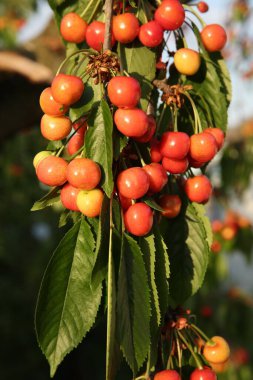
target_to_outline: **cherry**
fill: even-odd
[[[165,194],[160,197],[158,202],[161,207],[162,207],[164,211],[160,213],[165,217],[168,218],[174,218],[179,215],[179,214],[181,210],[182,202],[179,196],[177,195]]]
[[[132,167],[121,172],[117,179],[117,186],[119,193],[123,195],[124,197],[132,199],[136,199],[140,198],[146,194],[149,188],[150,183],[148,175],[143,168],[137,167]]]
[[[87,126],[86,119],[84,118],[82,118],[73,123],[72,128],[73,126],[73,129],[77,131],[77,133],[84,136],[85,132],[86,134]]]
[[[156,122],[153,116],[152,115],[148,115],[148,129],[146,133],[140,137],[136,137],[133,139],[139,142],[144,143],[145,143],[149,142],[152,138],[156,130]]]
[[[187,48],[182,48],[178,50],[177,50],[174,56],[174,62],[175,66],[179,73],[190,76],[196,74],[200,67],[201,63],[201,59],[200,55],[197,51]]]
[[[127,198],[123,196],[123,195],[119,193],[118,195],[121,207],[125,212],[132,204],[132,199]]]
[[[170,172],[172,174],[180,174],[185,173],[188,167],[189,163],[187,158],[185,158],[181,160],[172,159],[165,157],[163,157],[162,162],[162,164],[166,171]]]
[[[36,169],[39,163],[45,158],[51,155],[51,152],[49,151],[42,151],[38,152],[35,156],[33,160],[33,165],[35,169]]]
[[[84,91],[84,85],[81,79],[77,76],[60,73],[54,78],[51,86],[52,92],[52,94],[55,100],[60,103],[68,106],[72,104],[77,102],[81,97]]]
[[[208,128],[203,132],[208,133],[209,133],[215,138],[218,150],[220,150],[224,144],[225,136],[224,132],[219,128]]]
[[[139,22],[135,15],[131,13],[123,13],[113,17],[112,27],[112,31],[114,35],[116,40],[122,43],[126,44],[131,42],[138,36],[139,30]]]
[[[217,380],[217,377],[214,371],[208,367],[204,367],[206,368],[198,369],[198,368],[193,371],[190,376],[190,380]]]
[[[213,336],[210,341],[206,342],[206,343],[203,350],[203,355],[208,362],[213,363],[222,363],[228,360],[228,359],[230,355],[230,349],[228,344],[226,340],[222,337],[218,336]]]
[[[150,151],[151,161],[159,163],[162,159],[162,155],[160,151],[160,143],[157,139],[153,138],[151,141],[150,146],[151,147]]]
[[[73,12],[70,12],[63,17],[60,24],[60,31],[62,36],[66,41],[70,42],[77,43],[77,44],[82,42],[85,41],[86,32],[88,25],[86,21],[82,19],[79,15]]]
[[[123,134],[129,137],[138,137],[142,136],[147,132],[149,123],[148,118],[146,113],[140,109],[136,108],[131,109],[117,109],[114,115],[114,119],[117,129]]]
[[[85,190],[91,190],[95,188],[99,183],[101,179],[101,171],[99,165],[93,161],[87,158],[74,158],[69,164],[67,168],[67,179],[70,184],[75,187]]]
[[[101,210],[104,197],[104,194],[102,190],[98,189],[93,189],[89,191],[82,190],[78,193],[77,200],[77,206],[82,213],[86,216],[92,218],[100,215]]]
[[[212,369],[216,374],[218,373],[222,373],[226,371],[228,367],[229,363],[229,360],[226,361],[222,363],[210,363]]]
[[[186,180],[184,185],[184,189],[186,193],[186,194],[190,201],[200,203],[206,203],[209,199],[212,193],[212,186],[209,180],[206,176],[202,175],[200,175],[193,177]]]
[[[222,247],[221,243],[217,240],[214,240],[211,246],[211,251],[214,253],[219,253],[221,251]]]
[[[163,0],[161,4],[157,9],[154,16],[155,20],[159,23],[164,30],[175,30],[181,27],[185,19],[185,14],[184,9],[179,0]]]
[[[51,87],[46,87],[42,92],[39,100],[41,108],[44,113],[49,115],[52,116],[61,116],[65,114],[68,110],[68,107],[55,101],[54,97],[53,99],[52,91]]]
[[[112,104],[120,108],[135,108],[138,103],[140,99],[141,95],[141,88],[139,83],[136,79],[132,77],[122,76],[116,76],[109,81],[107,89],[108,91],[108,96]]]
[[[61,140],[67,137],[71,131],[72,127],[72,125],[71,121],[68,117],[64,116],[55,117],[45,114],[44,114],[41,120],[40,129],[41,127],[41,132],[44,138],[45,138],[52,141],[56,141]]]
[[[36,171],[37,176],[40,182],[41,182],[49,186],[59,186],[63,185],[66,181],[67,180],[66,175],[66,170],[68,165],[66,161],[62,158],[51,155],[41,160],[41,161],[38,165]]]
[[[204,133],[195,134],[190,137],[190,147],[189,154],[193,160],[201,163],[205,163],[211,161],[217,152],[217,148],[216,139],[209,133],[208,133],[202,132]]]
[[[140,27],[139,34],[139,39],[141,43],[145,46],[152,48],[158,46],[162,43],[163,39],[163,29],[157,21],[152,20],[144,24]]]
[[[84,135],[81,133],[76,133],[76,134],[72,136],[68,143],[67,148],[68,154],[71,155],[75,154],[84,144]]]
[[[238,229],[238,227],[232,224],[227,224],[226,226],[225,224],[221,231],[221,235],[224,240],[229,241],[234,239],[237,233]]]
[[[130,206],[124,215],[124,222],[126,230],[132,234],[136,236],[144,236],[149,233],[152,227],[153,223],[153,213],[150,207],[144,203],[140,202]]]
[[[162,190],[162,188],[166,185],[168,181],[168,177],[166,172],[162,165],[158,163],[152,163],[148,165],[145,165],[143,168],[148,175],[150,184],[149,187],[149,192],[154,193],[156,193]]]
[[[223,223],[221,220],[215,219],[217,220],[213,220],[211,224],[212,227],[212,231],[215,233],[219,233],[222,229],[224,224]]]
[[[74,187],[68,183],[66,183],[61,190],[60,194],[60,198],[63,205],[66,208],[73,211],[79,211],[76,201],[77,200],[77,196],[80,190]]]
[[[206,13],[209,9],[209,7],[207,3],[203,1],[200,1],[197,5],[198,10],[202,13]]]
[[[206,26],[205,26],[203,30],[201,32],[201,39],[204,46],[207,51],[212,52],[219,51],[223,49],[227,41],[227,37],[225,29],[220,25],[218,24],[211,24]]]
[[[164,370],[159,372],[154,376],[154,380],[181,380],[181,378],[178,372],[174,370]]]
[[[197,161],[193,159],[190,155],[189,153],[187,157],[188,158],[189,166],[190,167],[197,168],[201,168],[204,164],[203,162]]]
[[[185,158],[189,150],[190,144],[190,139],[188,135],[186,133],[182,132],[165,132],[162,136],[160,147],[161,154],[166,157],[169,158],[180,160]]]
[[[87,27],[86,34],[86,41],[90,48],[95,49],[93,50],[101,51],[104,42],[105,30],[105,23],[100,21],[94,21]],[[115,38],[112,32],[111,39],[111,45],[113,46],[115,43]]]

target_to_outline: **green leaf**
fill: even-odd
[[[108,105],[105,100],[102,99],[100,104],[94,108],[88,120],[89,127],[85,139],[85,146],[87,157],[91,159],[99,164],[103,174],[102,182],[101,184],[103,189],[108,197],[110,197],[114,186],[112,169],[113,155],[113,142],[112,140],[113,124],[112,116]]]
[[[153,209],[158,211],[162,212],[164,211],[162,207],[157,204],[158,203],[154,201],[154,200],[150,198],[148,199],[144,199],[144,202]]]
[[[60,189],[59,187],[54,187],[44,196],[39,200],[35,202],[32,208],[31,207],[31,211],[35,211],[40,210],[53,205],[55,203],[59,201],[60,197],[59,193]]]
[[[125,233],[122,238],[122,245],[118,284],[117,304],[118,324],[118,331],[120,347],[128,363],[134,374],[138,371],[147,356],[149,350],[150,342],[149,328],[150,324],[150,298],[147,274],[146,272],[141,250],[136,241]]]
[[[95,244],[89,224],[83,219],[72,227],[64,237],[55,251],[49,263],[43,278],[38,298],[35,319],[37,337],[40,347],[47,358],[49,362],[51,370],[51,376],[54,375],[58,366],[66,355],[81,342],[83,338],[90,329],[94,323],[100,302],[101,298],[101,284],[96,288],[91,289],[90,280],[91,273],[94,263],[94,252]]]
[[[169,283],[170,293],[171,296],[177,304],[183,303],[186,299],[196,293],[201,286],[203,282],[209,259],[209,234],[205,228],[206,222],[198,209],[196,209],[194,204],[188,203],[186,201],[179,216],[172,221],[168,221],[166,236],[163,234],[165,240],[167,244],[169,253],[171,274]]]
[[[211,225],[210,220],[207,216],[206,214],[206,210],[205,206],[196,203],[192,203],[192,205],[194,208],[199,219],[200,219],[204,226],[206,234],[206,240],[208,244],[210,251],[213,241],[213,234]]]

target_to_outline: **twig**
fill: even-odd
[[[104,51],[112,49],[111,48],[111,30],[112,22],[113,4],[113,0],[106,0],[105,3],[104,9],[105,15],[105,36],[104,40],[103,49]]]

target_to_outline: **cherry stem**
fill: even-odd
[[[203,367],[199,359],[194,351],[192,347],[189,343],[185,338],[183,334],[178,330],[177,333],[180,338],[187,348],[188,348],[192,355],[198,368],[199,369],[203,369]]]
[[[157,135],[161,126],[162,122],[165,112],[167,106],[166,103],[164,103],[162,111],[160,115],[159,120],[157,125],[156,134]]]
[[[90,16],[87,21],[88,25],[90,23],[97,11],[97,10],[99,7],[101,3],[102,2],[97,2],[97,3],[92,12],[90,15]],[[83,19],[84,15],[88,12],[87,11],[90,7],[90,6],[94,5],[94,2],[95,1],[91,0],[90,1],[88,5],[80,15],[80,17],[82,17]]]
[[[139,1],[141,2],[142,8],[145,16],[145,20],[147,24],[149,20],[147,14],[146,13],[146,9],[145,4],[143,0]],[[138,10],[139,12],[139,7]]]
[[[190,324],[190,327],[201,335],[201,338],[202,336],[205,340],[210,342],[212,340],[204,333],[203,332],[203,331],[194,324]]]
[[[144,161],[138,146],[136,142],[134,142],[134,146],[135,148],[140,161],[141,161],[142,166],[145,166],[146,165],[145,161]]]
[[[174,131],[177,132],[178,132],[178,109],[176,105],[174,103]]]
[[[112,28],[112,24],[113,6],[113,0],[106,0],[105,3],[104,7],[105,19],[105,34],[103,48],[104,51],[112,49],[111,48],[111,42]]]
[[[201,123],[198,111],[194,102],[192,98],[189,94],[189,93],[185,91],[183,94],[185,95],[190,102],[193,110],[194,115],[194,119],[195,123],[194,130],[195,133],[198,133],[203,130],[202,129]]]
[[[194,15],[198,20],[201,24],[203,28],[207,25],[206,24],[204,21],[196,11],[191,7],[184,4],[183,6],[186,11],[188,11]]]
[[[86,53],[88,55],[90,53],[88,49],[84,49],[76,51],[69,56],[65,58],[61,64],[60,65],[56,73],[56,75],[58,75],[65,64],[74,56],[82,53]]]
[[[177,330],[174,330],[174,333],[176,341],[177,348],[178,360],[178,364],[180,371],[180,376],[182,376],[182,350],[180,346],[180,343],[178,337]]]
[[[81,67],[84,62],[88,57],[86,54],[80,61],[81,62],[77,63],[76,67],[73,68],[74,72],[73,71],[73,75],[77,75],[78,71]]]
[[[167,363],[166,369],[170,369],[172,368],[173,370],[172,352],[173,344],[173,335],[170,329],[170,334],[169,351],[170,351]],[[168,184],[170,191],[168,192],[172,192],[171,189],[171,180],[169,175],[169,179]]]

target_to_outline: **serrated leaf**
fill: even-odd
[[[148,281],[141,250],[136,241],[125,233],[122,238],[122,245],[118,284],[117,304],[118,322],[118,331],[120,347],[126,360],[134,374],[140,368],[148,354],[150,343],[149,329],[150,319],[150,305]]]
[[[210,220],[207,216],[206,214],[206,210],[205,206],[196,203],[192,203],[193,208],[194,207],[198,217],[200,219],[204,226],[206,234],[206,240],[210,250],[213,242],[213,234],[211,225]]]
[[[91,289],[90,282],[91,273],[94,263],[94,250],[95,244],[92,233],[88,224],[84,218],[72,227],[64,237],[55,251],[49,263],[43,278],[38,298],[35,317],[36,333],[39,344],[50,365],[52,377],[54,375],[58,366],[66,355],[81,342],[83,338],[90,329],[94,323],[100,302],[101,298],[101,284],[96,288]]]
[[[91,159],[99,164],[103,174],[102,178],[101,185],[107,196],[110,198],[114,186],[112,169],[113,155],[113,142],[112,140],[113,124],[112,116],[108,105],[105,100],[102,99],[100,104],[95,107],[88,120],[89,127],[85,139],[85,145],[86,153],[87,157]]]
[[[59,201],[60,197],[59,193],[60,189],[59,187],[54,187],[44,196],[39,200],[35,202],[32,208],[31,207],[31,211],[35,211],[40,210],[53,205],[55,203]]]

